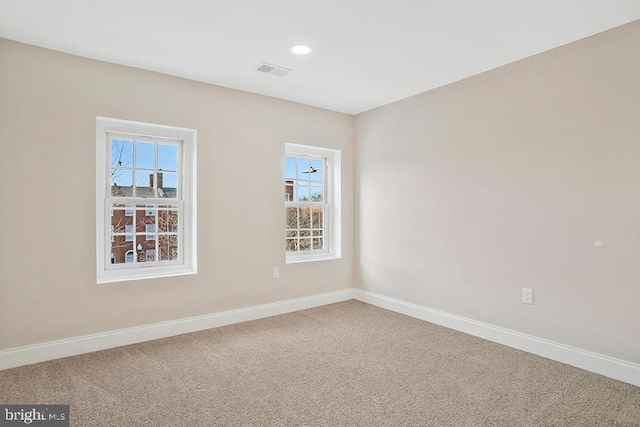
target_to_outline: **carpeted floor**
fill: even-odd
[[[12,369],[0,372],[0,403],[67,403],[71,404],[71,426],[519,426],[640,426],[640,388],[458,332],[355,301],[349,301],[295,313]]]

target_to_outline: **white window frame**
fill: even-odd
[[[96,242],[97,284],[173,276],[197,274],[197,234],[196,175],[197,130],[192,129],[138,122],[110,118],[96,117],[96,139],[97,143],[96,166],[97,175],[96,184]],[[182,205],[179,221],[178,260],[158,263],[135,262],[131,263],[112,265],[110,261],[111,247],[111,211],[108,201],[111,197],[110,179],[111,163],[109,134],[125,135],[134,138],[149,139],[153,141],[170,140],[181,141],[181,150],[179,150],[180,168],[178,199],[123,198],[123,204],[142,204],[149,203]],[[146,235],[144,231],[135,235]]]
[[[285,143],[285,154],[283,160],[287,157],[300,157],[321,158],[325,159],[324,182],[324,201],[327,206],[324,213],[324,241],[326,250],[320,252],[316,251],[300,252],[289,252],[285,251],[287,264],[294,263],[329,260],[341,258],[341,151],[336,149],[289,143]],[[297,202],[285,200],[285,217],[286,215],[286,206],[292,206]]]

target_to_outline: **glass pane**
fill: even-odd
[[[297,179],[300,180],[308,181],[310,176],[309,169],[309,161],[306,159],[297,158],[297,162],[298,174]]]
[[[145,259],[148,263],[149,262],[155,261],[155,253],[156,253],[155,249],[149,249],[145,251]]]
[[[290,238],[291,237],[298,237],[298,231],[286,231],[286,237]]]
[[[298,250],[298,246],[297,241],[296,239],[286,239],[286,250],[287,252],[296,251]]]
[[[136,192],[135,197],[155,198],[155,191],[152,184],[153,178],[153,173],[146,171],[136,171]]]
[[[323,183],[323,171],[319,169],[317,169],[316,172],[311,175],[311,178],[312,184],[321,185],[319,184]]]
[[[312,235],[318,237],[322,237],[323,235],[323,230],[313,230]]]
[[[312,215],[312,228],[317,229],[323,228],[323,212],[324,208],[313,208]]]
[[[311,160],[310,163],[311,171],[309,180],[316,181],[322,182],[323,178],[323,162],[318,160]]]
[[[300,228],[303,229],[307,229],[311,228],[310,208],[306,207],[301,207],[300,210]]]
[[[292,180],[288,180],[285,184],[285,201],[293,201],[294,199],[294,192],[293,187],[294,186],[290,185],[293,181]]]
[[[178,148],[174,145],[170,145],[158,144],[157,148],[158,150],[158,169],[165,171],[177,171],[178,161]]]
[[[113,197],[132,197],[132,176],[133,172],[129,170],[111,169],[111,193]]]
[[[316,202],[322,202],[323,200],[323,191],[322,187],[311,187],[310,200]]]
[[[157,205],[150,204],[149,205],[145,205],[144,215],[149,217],[151,216],[155,216],[157,211],[156,206]]]
[[[111,224],[113,227],[115,233],[125,233],[125,225],[133,225],[133,216],[127,216],[124,209],[112,209]]]
[[[137,213],[136,218],[136,232],[138,233],[147,232],[147,225],[153,225],[155,228],[155,222],[156,220],[155,215],[149,216],[146,215],[146,210],[137,209],[136,212]]]
[[[300,233],[300,237],[310,237],[311,235],[311,231],[309,230],[301,230]]]
[[[123,264],[128,261],[133,263],[133,242],[111,242],[111,252],[110,263],[115,264]],[[129,255],[127,259],[127,254]],[[116,235],[116,239],[118,238]]]
[[[309,188],[304,186],[300,186],[298,187],[297,188],[298,192],[297,193],[297,200],[300,201],[309,201]]]
[[[137,262],[145,262],[152,261],[147,259],[147,251],[151,250],[155,251],[155,240],[147,240],[145,235],[136,235],[136,245],[135,249]]]
[[[133,242],[134,240],[134,232],[135,232],[133,223],[132,225],[126,225],[124,226],[125,236],[125,241],[128,242]]]
[[[285,160],[285,179],[288,180],[292,180],[296,178],[296,171],[295,158],[291,157],[286,157]]]
[[[294,229],[298,228],[298,208],[294,207],[287,207],[286,210],[286,228],[294,228]]]
[[[313,238],[313,249],[316,250],[322,250],[323,248],[323,239],[321,238]]]
[[[309,238],[301,238],[299,242],[299,250],[302,251],[310,250],[311,248],[311,239]]]
[[[157,172],[158,180],[158,196],[165,198],[177,198],[177,191],[178,179],[176,173],[162,172]]]
[[[133,141],[121,139],[111,138],[111,166],[115,168],[133,168]]]
[[[158,244],[160,253],[159,258],[160,261],[169,261],[178,259],[178,235],[159,235],[158,238]]]
[[[136,156],[135,167],[139,169],[149,169],[153,170],[156,169],[155,155],[155,151],[156,143],[136,142]]]
[[[158,226],[160,232],[178,232],[178,210],[168,210],[160,209],[158,216]]]

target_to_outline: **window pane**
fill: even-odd
[[[286,239],[286,251],[290,252],[293,251],[297,251],[298,249],[297,239]]]
[[[323,200],[323,191],[322,187],[311,187],[310,200],[316,202],[322,202]]]
[[[310,165],[308,159],[298,158],[297,161],[297,167],[298,171],[297,178],[299,180],[308,181],[309,179],[309,167]]]
[[[300,210],[300,228],[303,229],[307,229],[311,228],[310,208],[306,207],[301,207]]]
[[[308,201],[310,200],[309,195],[309,188],[305,186],[300,186],[298,187],[297,188],[297,200],[300,201]]]
[[[298,208],[294,207],[287,207],[286,210],[286,228],[294,228],[294,229],[298,228]]]
[[[125,236],[125,241],[130,242],[128,241],[133,242],[134,238],[134,225],[132,224],[130,225],[125,225],[125,233],[127,233]]]
[[[288,180],[292,180],[296,178],[296,167],[295,158],[293,157],[286,157],[285,160],[285,178]]]
[[[136,171],[136,188],[135,197],[151,198],[155,198],[156,194],[152,184],[153,176],[153,172],[143,171]]]
[[[179,217],[178,211],[176,205],[176,209],[160,209],[158,212],[158,226],[160,232],[178,232]]]
[[[146,209],[137,209],[136,212],[137,213],[136,218],[136,233],[147,232],[147,225],[155,225],[156,220],[155,215],[149,216],[146,215]]]
[[[118,264],[122,264],[126,263],[126,253],[131,251],[132,254],[133,248],[133,242],[127,242],[121,241],[123,242],[111,242],[111,253],[113,254],[113,258],[110,258],[109,263]]]
[[[301,238],[299,241],[299,250],[301,251],[310,250],[311,248],[311,239],[309,238]]]
[[[313,238],[313,249],[316,250],[322,250],[323,248],[323,239],[321,238]]]
[[[147,239],[145,235],[136,235],[136,245],[135,249],[137,262],[149,262],[146,255],[149,250],[155,250],[155,240],[151,239],[151,240]]]
[[[291,237],[298,237],[298,231],[286,231],[286,237],[290,238]]]
[[[111,169],[111,195],[114,197],[132,197],[132,177],[133,172],[129,170]]]
[[[133,216],[127,216],[125,209],[112,209],[113,214],[111,217],[111,224],[114,229],[114,233],[125,233],[125,225],[133,225]]]
[[[300,237],[310,237],[311,235],[311,230],[301,230],[299,233]]]
[[[155,234],[156,228],[155,224],[147,224],[145,225],[146,229],[145,232],[147,233],[146,235],[146,239],[149,240],[155,240],[156,235]]]
[[[136,156],[135,167],[141,169],[156,169],[155,154],[155,149],[156,143],[136,142]]]
[[[149,249],[145,251],[145,261],[150,262],[155,261],[155,249]]]
[[[158,189],[158,197],[169,198],[177,198],[177,192],[178,178],[176,173],[162,172],[158,172],[158,181],[157,185]]]
[[[285,201],[293,201],[294,199],[294,188],[292,184],[294,182],[291,180],[287,180],[285,183]]]
[[[323,228],[323,214],[324,208],[313,208],[312,215],[312,228],[317,229]]]
[[[133,141],[121,139],[111,138],[111,166],[114,168],[133,168]]]
[[[160,261],[169,261],[178,259],[178,235],[159,235],[158,238],[158,244],[160,253],[159,258]]]
[[[178,160],[178,148],[174,145],[170,145],[158,144],[157,148],[158,150],[158,169],[165,171],[172,171],[177,172]]]

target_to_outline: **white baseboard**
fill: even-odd
[[[362,290],[355,289],[355,298],[360,301],[406,315],[440,325],[501,344],[596,373],[640,387],[640,365],[559,343],[455,315]]]
[[[355,298],[355,288],[343,290],[273,303],[165,322],[60,340],[0,351],[0,370],[86,353],[192,332],[248,321],[311,308],[348,300]]]
[[[228,325],[297,311],[353,299],[443,326],[583,369],[638,386],[640,386],[640,365],[492,325],[362,290],[352,288],[343,290],[273,303],[171,321],[66,339],[0,351],[0,370],[86,353]]]

